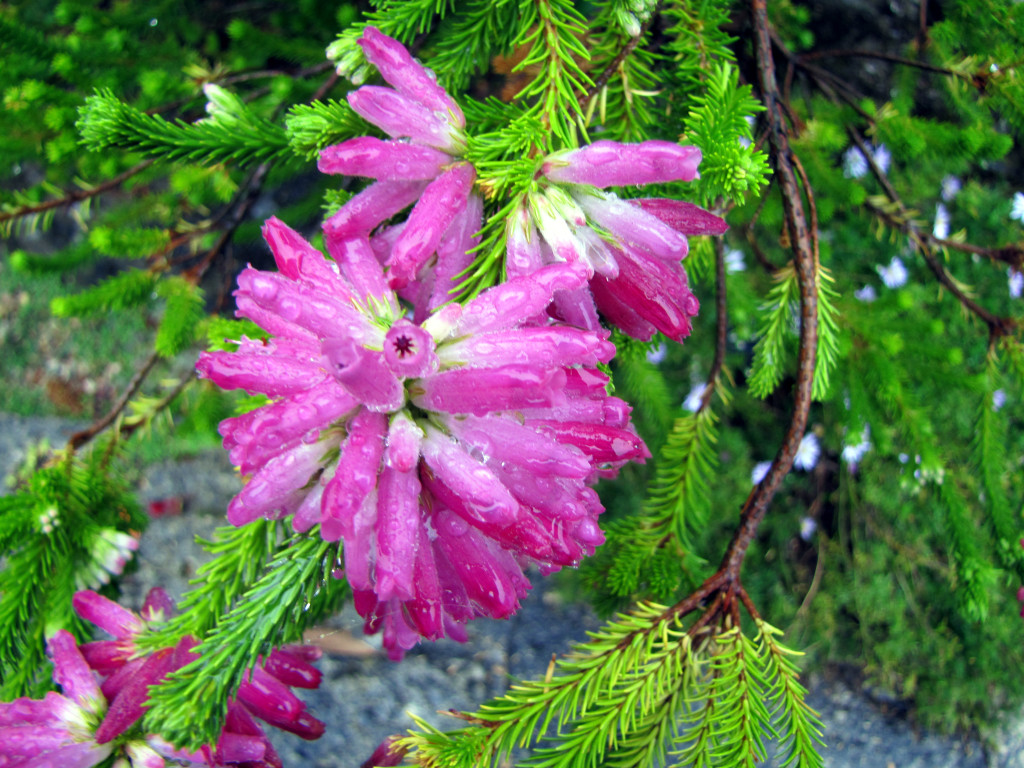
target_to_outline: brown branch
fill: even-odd
[[[70,205],[98,195],[118,186],[128,179],[144,170],[153,164],[154,160],[146,160],[127,170],[112,179],[90,188],[69,193],[63,197],[37,204],[23,206],[12,211],[0,214],[0,223],[28,215],[39,213],[56,208]]]
[[[148,375],[159,360],[159,354],[154,350],[149,355],[143,365],[132,378],[123,394],[109,411],[100,419],[85,429],[73,434],[68,441],[67,450],[71,453],[90,441],[114,422],[134,395],[138,392]]]
[[[869,58],[887,61],[949,76],[961,76],[957,72],[944,67],[879,51],[875,51],[863,49],[831,49],[800,54],[796,58],[795,63],[798,67],[807,61],[822,58],[845,58],[850,57]]]
[[[640,34],[635,37],[630,38],[626,44],[593,82],[593,84],[579,99],[580,108],[585,111],[588,104],[607,85],[615,71],[619,68],[631,52],[637,47],[647,28],[646,22],[641,28]]]

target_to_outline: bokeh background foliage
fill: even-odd
[[[0,408],[22,414],[52,413],[96,420],[125,403],[100,443],[105,454],[150,460],[212,444],[217,420],[244,404],[190,380],[196,350],[232,333],[230,288],[241,265],[266,265],[258,224],[271,213],[309,232],[348,192],[315,172],[316,150],[366,130],[344,103],[347,82],[334,76],[323,49],[363,14],[413,48],[449,87],[486,102],[477,118],[508,123],[506,140],[528,138],[532,111],[501,105],[521,89],[558,107],[553,135],[638,141],[655,135],[696,143],[706,151],[702,183],[655,190],[717,208],[732,226],[722,243],[694,238],[687,264],[703,309],[685,346],[616,338],[615,383],[656,459],[602,488],[609,542],[563,585],[608,615],[645,600],[676,604],[709,577],[731,540],[757,464],[773,459],[786,436],[796,379],[799,297],[781,184],[763,163],[771,150],[750,7],[726,2],[596,3],[385,2],[375,9],[309,0],[293,3],[126,3],[40,2],[0,8],[0,48],[5,76],[0,147],[0,326],[5,372]],[[881,696],[905,701],[922,723],[946,729],[985,729],[1024,698],[1019,670],[1024,663],[1017,589],[1024,579],[1022,499],[1024,349],[1020,330],[1024,227],[1024,82],[1024,4],[983,2],[884,3],[887,13],[839,3],[770,3],[771,48],[793,152],[800,165],[819,266],[819,360],[805,441],[818,455],[785,478],[747,554],[742,584],[759,611],[816,665],[853,666]],[[523,5],[567,18],[562,56],[588,74],[613,71],[588,104],[544,84],[534,70],[510,71]]]

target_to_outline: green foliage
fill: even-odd
[[[750,393],[757,397],[765,397],[775,390],[784,375],[787,356],[787,337],[794,337],[794,308],[798,303],[799,289],[797,273],[791,263],[772,276],[775,283],[763,308],[764,316],[758,341],[754,349],[754,357],[749,376]]]
[[[112,534],[137,536],[147,523],[133,496],[116,475],[97,458],[82,462],[71,457],[34,471],[14,495],[0,497],[0,557],[6,565],[0,572],[0,699],[7,701],[25,695],[37,695],[51,688],[45,653],[45,638],[61,628],[70,630],[81,639],[86,636],[82,622],[71,613],[71,595],[79,588],[100,588],[118,575],[111,571],[109,540]]]
[[[307,160],[314,160],[325,147],[340,143],[354,136],[372,133],[373,129],[355,113],[347,103],[335,100],[329,100],[292,106],[286,117],[286,132],[290,148],[293,153]]]
[[[160,282],[158,294],[166,299],[165,311],[157,331],[155,341],[155,349],[163,357],[174,357],[188,347],[195,339],[200,322],[206,317],[202,290],[180,277],[173,277]]]

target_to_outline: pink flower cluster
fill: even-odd
[[[202,353],[197,372],[222,387],[267,395],[269,404],[221,423],[220,434],[247,483],[227,509],[232,524],[291,516],[297,531],[318,528],[324,539],[344,542],[344,572],[369,632],[382,631],[389,654],[398,659],[421,638],[465,638],[464,624],[475,616],[508,617],[530,586],[523,570],[535,564],[544,572],[576,564],[604,540],[596,519],[604,509],[591,485],[650,454],[629,423],[629,405],[608,393],[609,379],[600,369],[616,352],[597,313],[635,337],[647,339],[657,330],[676,340],[688,335],[697,306],[679,261],[687,252],[686,235],[722,233],[723,221],[695,206],[670,200],[621,200],[600,188],[695,178],[700,150],[664,142],[624,145],[604,141],[539,160],[536,181],[508,222],[507,280],[462,305],[448,302],[455,279],[471,264],[484,208],[466,152],[465,120],[458,106],[400,44],[369,27],[359,44],[391,88],[365,86],[348,95],[353,108],[392,139],[357,138],[323,150],[321,171],[376,179],[327,220],[323,228],[329,259],[275,218],[263,230],[280,272],[274,274],[248,268],[238,277],[237,312],[270,334],[267,340],[241,338],[236,351]],[[405,221],[392,220],[412,204]]]
[[[199,642],[189,635],[174,646],[138,658],[134,638],[151,622],[162,622],[174,605],[160,588],[151,591],[139,616],[90,590],[80,591],[73,597],[73,607],[80,616],[110,633],[116,639],[77,644],[72,634],[60,629],[47,643],[54,666],[54,679],[64,693],[49,693],[41,700],[23,698],[0,704],[0,766],[59,766],[63,768],[87,768],[102,762],[115,751],[137,768],[163,768],[166,758],[181,762],[219,766],[235,764],[251,768],[281,768],[282,763],[255,718],[310,740],[323,734],[324,724],[309,715],[303,702],[292,693],[291,687],[316,688],[322,675],[308,663],[319,656],[319,649],[303,646],[278,648],[250,672],[228,704],[226,720],[218,742],[194,753],[177,750],[156,735],[131,739],[123,737],[143,716],[150,688],[197,657],[192,650]]]

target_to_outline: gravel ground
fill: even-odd
[[[322,631],[324,642],[332,648],[323,659],[324,685],[305,696],[313,712],[330,726],[322,739],[311,743],[274,731],[274,739],[286,766],[346,768],[358,766],[384,737],[410,728],[412,713],[443,728],[451,719],[438,714],[439,710],[475,708],[477,704],[504,691],[510,677],[542,675],[552,653],[562,653],[587,630],[600,626],[598,620],[583,607],[564,604],[541,583],[533,591],[520,612],[509,621],[478,621],[471,624],[469,643],[462,645],[448,641],[422,645],[397,665],[381,655],[377,638],[362,639],[359,618],[347,610]],[[992,746],[917,731],[908,720],[876,704],[845,681],[814,676],[808,681],[810,702],[825,722],[826,766],[840,768],[1024,768],[1024,718],[1001,730]],[[148,587],[159,584],[179,596],[204,556],[193,540],[196,534],[206,536],[223,523],[223,511],[238,482],[224,455],[219,452],[198,459],[153,466],[145,472],[138,491],[143,502],[180,496],[184,502],[184,513],[156,519],[142,540],[139,553],[140,569],[125,583],[126,603],[137,607]],[[6,476],[24,458],[26,445],[44,438],[59,446],[78,425],[56,418],[22,418],[0,414],[0,477]]]

